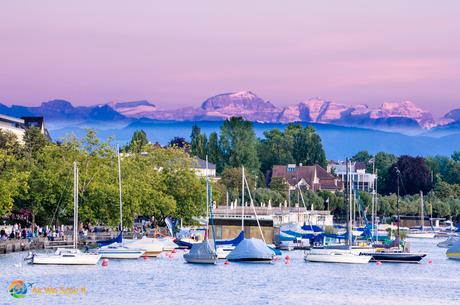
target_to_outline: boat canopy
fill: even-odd
[[[302,227],[301,225],[301,229],[305,231],[322,232],[324,231],[318,226],[314,225],[310,225],[304,224]]]
[[[228,260],[268,260],[273,258],[274,253],[262,240],[254,238],[249,239],[245,239],[239,243],[236,247],[227,257]]]
[[[122,233],[120,232],[117,237],[108,240],[98,241],[96,242],[100,247],[109,245],[115,243],[122,243]]]
[[[244,231],[241,231],[237,237],[233,239],[227,240],[217,240],[215,241],[216,245],[229,245],[236,246],[242,241],[243,241],[245,236]]]
[[[189,253],[184,254],[184,258],[188,259],[201,260],[210,260],[214,259],[218,256],[217,255],[212,244],[209,240],[206,240],[200,243],[193,244],[191,249]]]

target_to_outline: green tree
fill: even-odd
[[[288,137],[282,132],[278,129],[273,129],[264,132],[264,138],[260,142],[258,149],[258,153],[261,164],[261,170],[265,175],[269,174],[272,169],[273,165],[283,165],[296,162],[295,161],[292,155],[293,145],[292,137]]]
[[[305,165],[311,165],[318,164],[324,167],[328,166],[324,150],[322,146],[321,139],[312,126],[310,125],[304,128],[299,124],[289,124],[285,130],[284,134],[291,139],[292,143],[292,155],[296,163],[301,163]]]
[[[127,147],[126,146],[125,151],[131,152],[138,153],[142,152],[143,148],[149,143],[146,132],[143,130],[136,130],[133,135],[131,140]]]
[[[216,172],[221,173],[223,169],[222,158],[220,152],[218,136],[216,132],[212,132],[209,136],[208,144],[207,149],[208,158],[209,162],[216,164]]]
[[[378,189],[379,193],[383,194],[387,194],[391,188],[389,178],[389,171],[392,165],[396,163],[398,159],[395,155],[383,152],[380,152],[375,155],[375,168],[378,175]]]
[[[191,151],[192,155],[196,156],[202,159],[205,159],[207,152],[207,139],[206,135],[201,133],[201,129],[195,124],[192,126],[191,141]]]
[[[247,121],[240,117],[232,117],[231,119],[227,119],[223,124],[221,128],[220,143],[221,153],[223,161],[224,167],[236,167],[245,166],[248,172],[255,173],[259,172],[259,160],[257,154],[257,139],[251,122]]]

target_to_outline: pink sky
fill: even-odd
[[[250,90],[279,106],[297,103],[312,96],[349,104],[365,103],[374,107],[386,101],[410,100],[439,116],[453,108],[460,108],[460,0],[426,1],[421,0],[407,1],[308,1],[234,0],[230,1],[200,0],[189,1],[119,0],[38,1],[10,0],[0,4],[0,103],[36,105],[43,101],[58,98],[80,105],[147,99],[164,108],[199,105],[207,97],[220,93],[244,90]]]

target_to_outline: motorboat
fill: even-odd
[[[450,259],[460,260],[460,242],[458,242],[456,243],[450,247],[448,249],[446,252],[446,256]]]
[[[224,245],[222,246],[217,246],[217,250],[216,252],[219,260],[220,259],[226,259],[229,254],[235,249],[235,246],[229,245]]]
[[[137,259],[143,255],[146,251],[142,249],[138,248],[132,248],[122,244],[115,243],[113,244],[101,247],[98,249],[97,253],[100,254],[102,258],[121,259]]]
[[[460,242],[460,236],[452,236],[437,244],[438,247],[445,248],[449,248],[456,244]]]
[[[126,240],[127,241],[123,244],[128,248],[133,249],[140,249],[145,251],[143,255],[141,256],[155,257],[159,256],[163,251],[163,245],[159,243],[154,243],[151,238],[143,237],[144,238],[130,241]]]
[[[430,239],[435,238],[436,232],[427,231],[421,230],[410,230],[406,235],[407,238],[417,238]]]
[[[91,253],[83,253],[77,249],[63,248],[59,248],[52,254],[42,254],[32,253],[30,259],[32,264],[49,265],[96,265],[102,255]]]
[[[351,252],[341,251],[335,251],[337,252],[332,252],[325,254],[316,253],[312,252],[308,253],[308,251],[304,256],[304,260],[307,262],[313,262],[332,263],[355,264],[367,264],[371,260],[371,256],[359,255],[354,254],[350,251]]]

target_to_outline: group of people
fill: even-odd
[[[40,227],[37,224],[32,232],[32,226],[28,227],[23,227],[20,223],[16,223],[11,226],[4,226],[0,231],[0,240],[12,240],[27,239],[31,240],[32,238],[41,236],[42,237],[46,237],[51,240],[58,239],[56,238],[62,239],[66,238],[64,233],[65,227],[55,227],[51,228],[47,226]]]

